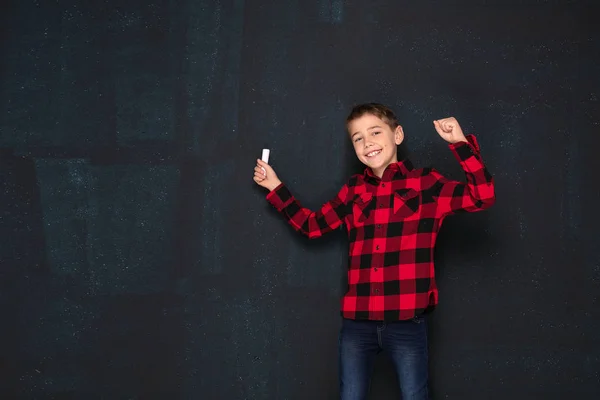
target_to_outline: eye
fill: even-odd
[[[356,138],[354,141],[355,143],[362,139],[363,138]]]
[[[373,135],[377,135],[381,132],[378,131],[375,131],[374,130]]]

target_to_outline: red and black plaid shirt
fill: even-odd
[[[479,146],[474,135],[467,135],[468,143],[462,142],[448,145],[466,174],[466,183],[449,180],[432,168],[414,169],[409,160],[391,164],[379,179],[368,167],[364,173],[355,175],[343,186],[335,198],[323,205],[320,210],[314,211],[304,208],[283,183],[267,195],[267,200],[284,215],[294,229],[313,239],[333,230],[345,223],[349,239],[348,291],[341,300],[341,313],[343,317],[353,319],[388,320],[403,320],[412,318],[438,303],[438,290],[436,284],[433,258],[435,241],[443,220],[447,216],[460,211],[474,212],[486,209],[495,202],[494,182],[482,161]]]

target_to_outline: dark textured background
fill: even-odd
[[[50,1],[14,0],[0,5],[1,74],[0,107],[0,398],[165,399],[335,399],[337,395],[337,345],[339,301],[345,282],[346,241],[342,230],[312,243],[293,232],[264,200],[265,190],[252,183],[252,170],[263,145],[272,148],[271,164],[306,206],[317,207],[334,195],[350,173],[358,171],[342,123],[353,103],[381,101],[395,108],[407,135],[404,151],[418,167],[433,165],[452,178],[463,179],[460,168],[430,122],[451,115],[480,140],[485,161],[496,179],[498,201],[490,211],[448,218],[441,233],[436,254],[441,303],[431,323],[431,387],[436,399],[539,399],[594,398],[600,394],[600,257],[598,253],[600,141],[600,31],[592,1],[359,1],[355,0],[219,1]],[[376,365],[371,399],[392,399],[398,392],[391,364],[382,356]]]

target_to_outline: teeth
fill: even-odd
[[[367,157],[371,157],[375,155],[380,153],[382,151],[380,150],[376,150],[378,151],[374,151],[367,154]]]

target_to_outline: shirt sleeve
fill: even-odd
[[[290,225],[297,231],[311,239],[317,238],[338,228],[343,222],[348,213],[347,201],[348,193],[348,184],[344,185],[335,197],[326,203],[316,212],[302,206],[299,201],[295,198],[287,187],[283,183],[267,194],[266,198],[273,207],[284,216]]]
[[[480,152],[480,148],[474,135],[467,135],[468,142],[460,142],[448,145],[459,162],[466,176],[466,183],[447,179],[434,169],[432,173],[436,181],[435,186],[434,196],[438,206],[438,213],[443,216],[459,212],[475,212],[487,209],[495,203],[495,193],[494,180],[484,164]]]

